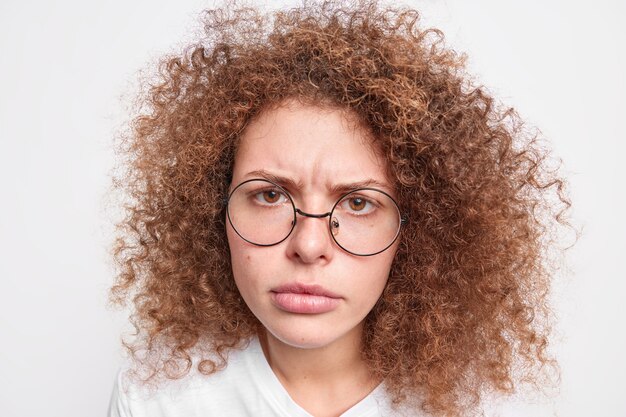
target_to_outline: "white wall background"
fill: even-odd
[[[191,39],[199,11],[209,3],[197,0],[171,2],[159,0],[88,2],[73,0],[19,2],[3,0],[0,9],[0,416],[104,416],[115,372],[121,360],[119,337],[126,315],[106,308],[107,289],[113,277],[108,254],[114,210],[106,209],[106,192],[113,163],[112,140],[126,116],[122,96],[133,90],[138,71],[154,59]],[[570,272],[561,275],[555,285],[555,305],[559,320],[555,349],[562,366],[562,389],[551,399],[508,401],[493,416],[626,417],[625,383],[626,365],[624,252],[626,248],[624,165],[626,104],[626,49],[624,45],[626,6],[621,0],[582,1],[414,0],[413,4],[423,12],[423,25],[443,28],[450,45],[469,54],[471,71],[507,104],[514,105],[530,124],[540,127],[564,162],[574,202],[574,219],[584,227],[582,238],[569,255]]]

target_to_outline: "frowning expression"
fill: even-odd
[[[258,246],[245,241],[227,221],[227,233],[235,282],[247,305],[272,336],[286,344],[304,348],[323,347],[345,337],[359,338],[363,321],[380,296],[387,281],[397,244],[374,256],[356,256],[342,249],[332,238],[328,218],[298,216],[295,227],[285,240],[273,246]],[[263,112],[249,124],[243,134],[236,154],[231,189],[248,180],[267,178],[283,188],[275,190],[262,187],[247,193],[255,204],[265,206],[286,203],[290,197],[297,208],[306,213],[328,213],[341,195],[347,191],[364,185],[375,187],[393,197],[393,189],[385,173],[385,163],[373,149],[370,133],[357,125],[349,113],[339,110],[309,106],[290,101],[279,107]],[[343,203],[347,210],[374,210],[359,198]],[[251,182],[255,186],[269,183]]]

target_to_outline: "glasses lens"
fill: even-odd
[[[396,239],[400,230],[401,220],[399,209],[393,199],[384,192],[371,189],[361,189],[344,196],[335,206],[331,215],[330,226],[333,237],[338,244],[347,251],[357,255],[370,255],[378,253],[389,247]]]
[[[285,191],[276,185],[264,180],[250,180],[241,184],[231,193],[228,203],[228,217],[233,228],[242,238],[254,244],[261,245],[272,245],[278,243],[286,238],[292,230],[295,218],[295,211],[291,199]]]

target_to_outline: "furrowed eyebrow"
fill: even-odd
[[[365,188],[375,188],[380,189],[384,191],[390,191],[388,185],[373,179],[368,179],[369,180],[334,185],[330,188],[331,192],[335,194],[343,194],[347,193],[356,189]]]
[[[258,177],[266,179],[271,181],[275,183],[288,189],[297,190],[303,187],[303,183],[296,182],[289,178],[273,174],[265,170],[256,170],[248,173],[247,176]]]
[[[329,190],[333,194],[345,194],[356,189],[363,188],[377,188],[387,192],[391,192],[389,185],[373,179],[366,179],[368,180],[332,185]],[[292,179],[271,173],[265,170],[256,170],[248,173],[246,176],[257,177],[264,178],[284,187],[295,191],[303,188],[303,184],[300,182],[296,182]]]

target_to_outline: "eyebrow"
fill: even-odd
[[[332,185],[330,188],[331,193],[336,194],[343,194],[356,189],[373,187],[374,188],[379,188],[390,193],[390,187],[388,184],[372,179],[365,179],[367,180]],[[303,188],[303,183],[295,181],[290,178],[274,174],[262,169],[249,172],[246,176],[257,176],[271,181],[286,188],[297,189]]]
[[[256,177],[260,177],[271,181],[286,188],[299,189],[303,187],[303,183],[299,182],[296,182],[290,178],[274,174],[262,169],[249,172],[246,176]]]

